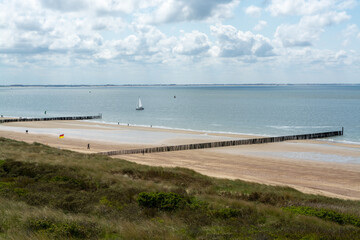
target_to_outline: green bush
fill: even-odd
[[[353,225],[359,227],[360,227],[360,218],[352,215],[339,213],[335,211],[326,209],[318,209],[310,207],[304,206],[290,206],[292,207],[288,207],[284,208],[284,210],[299,214],[310,216],[314,216],[322,219],[335,222],[342,225],[347,224]]]
[[[191,199],[186,199],[178,194],[170,192],[171,193],[158,192],[160,193],[153,193],[141,192],[143,193],[139,193],[137,200],[138,204],[143,207],[148,208],[156,208],[162,210],[168,211],[172,211],[181,208],[183,208],[187,205],[191,203]]]
[[[5,162],[5,160],[0,159],[0,166],[2,166]]]
[[[51,237],[65,237],[70,238],[87,239],[96,238],[102,232],[99,228],[95,223],[85,222],[77,222],[73,221],[65,222],[57,222],[51,219],[46,218],[42,219],[30,219],[28,222],[28,229],[34,232],[42,233]]]
[[[114,209],[118,210],[122,210],[123,209],[123,205],[116,201],[111,201],[105,196],[103,196],[99,201],[100,204],[108,207]]]

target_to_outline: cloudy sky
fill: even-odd
[[[202,83],[360,83],[360,1],[353,0],[147,0],[0,0],[0,85],[9,84],[128,84],[175,83],[179,84]]]

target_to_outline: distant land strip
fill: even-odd
[[[98,114],[100,115],[90,116],[77,116],[59,117],[40,118],[18,118],[4,119],[0,119],[0,123],[18,122],[22,122],[41,121],[49,121],[68,120],[83,120],[96,119],[100,119],[102,118],[102,114]]]
[[[329,132],[315,133],[296,135],[285,136],[273,137],[257,138],[251,139],[233,140],[216,142],[200,143],[189,144],[170,146],[163,146],[146,148],[136,149],[132,149],[115,151],[101,152],[97,154],[112,156],[113,155],[138,154],[153,153],[161,152],[180,151],[185,150],[204,149],[209,148],[224,147],[241,145],[262,144],[268,143],[288,141],[293,140],[302,140],[313,139],[324,138],[343,135],[343,128],[342,131],[333,131]]]
[[[209,87],[213,86],[218,87],[225,86],[223,87],[229,86],[227,87],[236,86],[360,86],[360,84],[354,83],[349,83],[345,84],[341,83],[336,83],[314,84],[310,83],[298,84],[276,83],[250,83],[236,84],[226,83],[224,84],[105,84],[93,85],[83,84],[55,85],[50,85],[46,84],[42,85],[40,84],[32,85],[20,84],[4,85],[0,85],[0,87],[12,88],[23,87],[60,87],[118,87],[174,87],[179,86],[177,87],[195,86],[193,87],[200,86]]]

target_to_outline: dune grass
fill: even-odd
[[[31,144],[0,138],[0,239],[360,239],[360,201],[352,201],[305,194],[288,187],[276,187],[241,181],[211,178],[197,173],[189,169],[152,167],[99,155],[84,154],[53,148],[37,143]]]

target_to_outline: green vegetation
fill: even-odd
[[[245,182],[211,178],[197,173],[189,169],[152,167],[137,164],[122,160],[99,155],[88,155],[53,148],[37,143],[31,144],[0,138],[0,239],[360,239],[360,201],[350,201],[305,194],[287,187],[277,187]]]
[[[191,199],[186,199],[178,194],[170,192],[171,193],[166,193],[162,192],[158,193],[151,193],[143,192],[138,194],[138,196],[137,201],[140,206],[147,208],[155,208],[160,210],[169,211],[173,211],[178,209],[182,209],[189,205],[191,205]]]
[[[95,223],[91,223],[65,222],[56,222],[56,221],[44,218],[45,219],[28,219],[28,230],[35,232],[40,233],[50,238],[74,238],[85,239],[96,238],[100,232]]]
[[[292,212],[309,216],[313,216],[326,220],[335,222],[342,225],[346,224],[350,224],[355,226],[360,227],[360,217],[352,216],[354,215],[344,214],[340,213],[333,210],[321,209],[317,209],[312,207],[302,206],[293,206],[284,208],[286,210]]]

